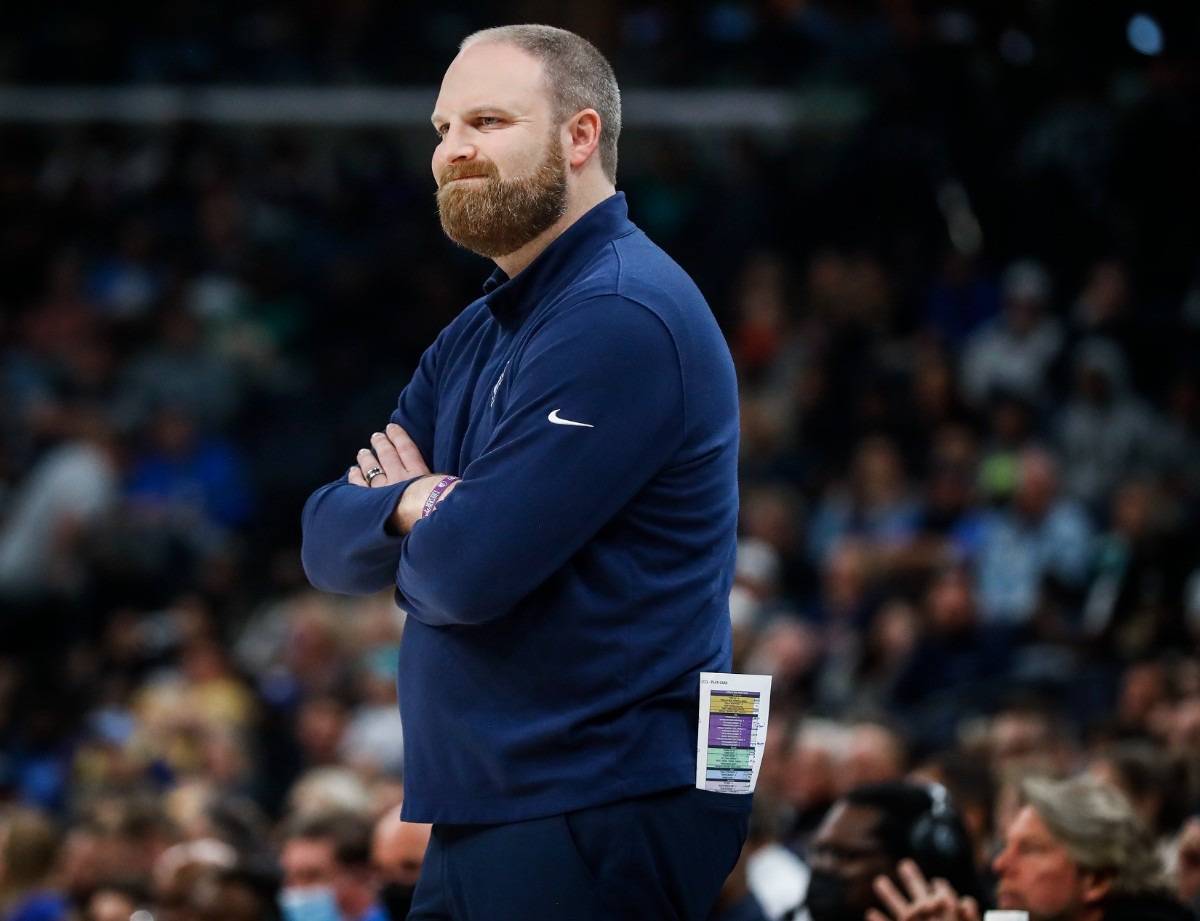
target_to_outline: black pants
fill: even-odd
[[[714,793],[689,787],[561,815],[502,825],[472,826],[435,825],[409,916],[410,921],[677,921],[703,921],[736,861],[746,834],[752,796]]]

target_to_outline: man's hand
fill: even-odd
[[[371,447],[362,449],[357,453],[357,466],[351,467],[348,478],[350,484],[362,487],[382,487],[431,473],[415,443],[399,425],[390,422],[384,432],[376,432],[371,437]]]
[[[876,909],[867,910],[866,921],[979,921],[979,909],[973,898],[960,898],[953,888],[943,879],[935,879],[932,883],[928,882],[914,861],[906,859],[898,863],[898,874],[908,893],[907,899],[888,876],[878,876],[874,882],[874,890],[891,914],[891,917]]]
[[[391,422],[384,432],[372,434],[370,448],[361,449],[357,456],[357,465],[349,469],[348,480],[351,485],[368,488],[378,488],[409,480],[413,480],[404,491],[389,521],[389,531],[401,535],[408,534],[414,523],[422,517],[426,503],[434,489],[443,479],[442,475],[431,473],[419,449],[402,427]],[[441,491],[441,498],[452,491],[456,483],[451,483]]]

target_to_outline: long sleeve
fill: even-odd
[[[505,405],[486,446],[462,473],[462,480],[431,517],[417,523],[402,546],[395,582],[410,614],[429,625],[481,623],[501,616],[549,579],[658,473],[683,442],[687,421],[681,365],[674,338],[652,310],[617,295],[583,301],[535,331],[508,373],[511,377]]]
[[[401,539],[387,532],[385,526],[403,491],[411,480],[384,488],[370,489],[352,485],[344,475],[340,480],[320,488],[306,502],[302,516],[303,538],[301,552],[303,567],[312,585],[324,591],[356,595],[373,594],[391,585],[402,544]]]
[[[410,480],[380,488],[368,489],[350,484],[344,474],[340,479],[318,489],[307,501],[302,513],[302,565],[311,583],[320,590],[344,594],[372,594],[392,585],[404,540],[386,531],[386,524]],[[391,418],[404,427],[428,459],[431,455],[433,439],[433,383],[440,340],[425,353],[415,374],[400,396],[398,408]],[[364,446],[370,433],[364,433]]]
[[[572,225],[527,268],[511,279],[496,270],[478,299],[444,331],[427,380],[414,381],[400,399],[393,421],[410,428],[432,471],[462,478],[431,514],[396,543],[391,577],[400,603],[408,612],[396,675],[405,736],[405,817],[413,821],[476,823],[520,821],[694,783],[698,673],[731,667],[728,603],[736,548],[738,419],[735,371],[724,338],[700,292],[682,270],[631,224],[619,192]],[[372,559],[369,538],[356,557],[373,584],[382,584],[384,554]],[[364,510],[360,526],[368,532],[374,524]]]

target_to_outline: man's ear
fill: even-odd
[[[1115,874],[1113,870],[1104,870],[1100,871],[1087,871],[1082,874],[1082,899],[1085,905],[1095,905],[1103,901],[1109,894]]]
[[[602,128],[600,117],[594,109],[587,108],[580,111],[567,122],[566,127],[568,148],[567,159],[569,166],[574,169],[582,167],[593,155],[598,145]]]

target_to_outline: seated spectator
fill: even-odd
[[[5,817],[0,826],[0,917],[13,921],[65,921],[70,910],[70,905],[55,872],[60,843],[60,833],[55,823],[40,811],[22,808]]]
[[[1129,383],[1126,358],[1115,344],[1101,339],[1087,339],[1075,346],[1072,355],[1074,377],[1070,396],[1053,424],[1063,462],[1065,494],[1100,512],[1108,495],[1120,484],[1133,477],[1150,475],[1155,472],[1154,441],[1160,424],[1152,411],[1132,390]]]
[[[893,440],[882,436],[863,438],[856,447],[848,480],[843,488],[827,491],[815,509],[809,536],[809,551],[815,564],[822,567],[839,545],[850,539],[859,539],[870,549],[881,552],[903,544],[916,534],[919,505],[908,481],[901,454]]]
[[[1037,444],[1037,420],[1034,406],[1030,401],[1015,394],[1001,392],[992,395],[983,410],[984,422],[978,467],[978,484],[981,502],[989,506],[998,506],[1010,501],[1017,488],[1019,459],[1024,450]]]
[[[1019,454],[1016,490],[1010,501],[985,519],[974,555],[984,622],[1027,628],[1041,607],[1051,598],[1068,598],[1082,591],[1092,550],[1093,528],[1082,507],[1060,495],[1058,465],[1050,453],[1030,447]]]
[[[1078,755],[1078,741],[1072,724],[1056,703],[1033,694],[1015,694],[1007,699],[989,719],[986,729],[986,756],[999,776],[1015,770],[1031,770],[1063,776],[1071,771]]]
[[[994,319],[1000,308],[1000,292],[997,281],[978,257],[948,247],[941,257],[937,273],[930,281],[922,297],[922,318],[926,327],[951,349],[957,353],[977,330]]]
[[[383,909],[377,902],[374,875],[371,868],[372,823],[360,813],[331,811],[298,818],[285,828],[280,858],[284,876],[281,898],[286,909],[292,905],[303,918],[302,908],[315,910],[312,906],[336,906],[338,921],[387,921]]]
[[[945,567],[935,576],[926,592],[922,609],[924,619],[923,628],[905,666],[901,669],[893,687],[892,702],[909,721],[912,729],[924,742],[939,746],[951,743],[956,724],[965,711],[982,709],[997,697],[1011,666],[1011,646],[1006,630],[981,622],[971,574],[962,566]]]
[[[884,903],[878,900],[871,884],[877,877],[890,878],[902,861],[913,861],[926,875],[947,880],[957,890],[977,898],[980,893],[970,838],[941,785],[894,781],[855,788],[836,800],[808,848],[808,862],[812,871],[805,902],[812,921],[857,921],[873,908],[877,916]]]
[[[898,780],[906,773],[909,760],[909,742],[899,730],[883,721],[862,718],[848,726],[843,754],[838,767],[838,789],[845,791],[870,785]]]
[[[824,819],[837,796],[838,769],[846,751],[848,735],[846,728],[836,721],[809,717],[803,720],[789,741],[779,789],[792,811],[792,826],[787,835],[787,845],[798,853],[803,853],[812,835]]]
[[[371,860],[380,881],[379,898],[390,921],[403,921],[407,918],[421,870],[432,827],[428,824],[402,821],[398,807],[387,811],[375,824],[371,844]]]
[[[1051,279],[1045,267],[1030,260],[1021,260],[1008,267],[1002,277],[1002,304],[1000,316],[977,330],[967,340],[962,360],[962,387],[965,395],[974,405],[981,405],[998,391],[1010,392],[1034,402],[1044,396],[1053,364],[1062,348],[1064,337],[1060,322],[1048,311],[1051,294]]]
[[[961,558],[976,541],[985,513],[978,487],[979,473],[979,446],[975,436],[966,425],[948,424],[937,430],[925,461],[923,489],[913,537],[887,554],[887,567],[893,578],[906,587],[919,585],[948,562]]]
[[[142,910],[142,916],[149,914],[144,909],[149,903],[149,893],[138,881],[109,880],[101,883],[89,896],[84,917],[85,921],[129,921],[136,911]]]
[[[194,899],[197,921],[282,921],[283,917],[278,900],[279,882],[277,874],[271,869],[248,862],[241,862],[233,867],[219,868],[197,886]]]
[[[974,845],[976,867],[987,868],[994,845],[994,815],[996,796],[996,781],[988,760],[967,748],[951,748],[929,754],[915,766],[908,776],[920,780],[942,784],[947,790]]]
[[[1022,785],[1024,804],[1007,828],[1005,847],[993,861],[998,880],[996,903],[1001,910],[1027,911],[1030,921],[1190,921],[1191,914],[1170,892],[1165,881],[1162,864],[1145,828],[1124,796],[1112,786],[1094,777],[1081,776],[1060,781],[1029,777]],[[874,886],[889,915],[875,908],[866,917],[872,921],[979,921],[978,904],[946,880],[927,881],[931,876],[908,864],[901,875],[908,893],[902,894],[891,877],[881,874]]]
[[[155,917],[161,921],[194,921],[198,911],[198,897],[202,897],[202,890],[211,885],[219,873],[236,865],[237,855],[234,849],[226,843],[213,839],[199,839],[175,844],[165,849],[154,863],[151,876],[153,892]]]
[[[238,447],[226,438],[205,431],[184,406],[164,404],[151,414],[141,439],[131,450],[126,486],[126,498],[132,513],[149,526],[172,530],[175,535],[200,549],[206,549],[249,521],[254,513],[256,495],[244,457]]]
[[[1127,662],[1145,655],[1179,648],[1189,640],[1184,614],[1185,589],[1191,552],[1189,536],[1171,521],[1171,500],[1151,481],[1124,482],[1111,493],[1111,527],[1097,539],[1091,576],[1083,606],[1083,629],[1097,652],[1116,662]]]
[[[0,518],[0,600],[10,613],[18,605],[79,597],[85,589],[88,563],[87,544],[97,523],[114,510],[119,498],[121,448],[115,431],[105,418],[98,414],[89,417],[72,437],[45,451],[26,477],[17,485]]]
[[[1102,747],[1092,758],[1088,769],[1091,774],[1111,784],[1124,794],[1154,840],[1165,866],[1171,868],[1176,848],[1176,836],[1185,813],[1181,801],[1186,787],[1177,764],[1168,757],[1164,743],[1148,737],[1121,739]]]
[[[915,605],[900,597],[895,597],[884,603],[871,619],[862,637],[836,646],[828,647],[819,672],[815,699],[819,706],[832,712],[851,712],[874,713],[885,712],[893,696],[896,683],[904,673],[920,635],[921,615]]]

